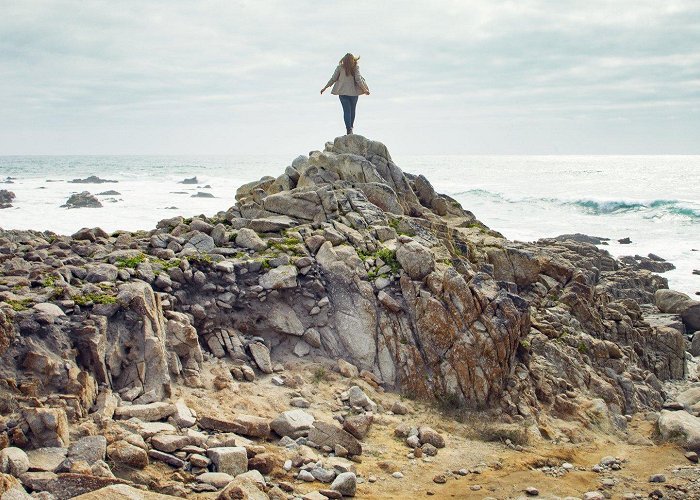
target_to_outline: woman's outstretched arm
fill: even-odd
[[[338,80],[340,73],[340,66],[337,66],[332,76],[324,88],[321,89],[320,93],[323,94],[323,93],[326,89],[330,87]]]

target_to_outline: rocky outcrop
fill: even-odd
[[[344,456],[358,455],[379,407],[355,385],[344,397],[358,414],[342,416],[343,427],[319,421],[301,409],[286,411],[271,421],[251,415],[198,415],[169,401],[174,383],[199,388],[209,383],[219,389],[268,375],[275,384],[294,386],[295,380],[280,375],[280,360],[314,357],[370,385],[455,407],[482,408],[509,422],[527,421],[534,434],[550,419],[604,422],[624,428],[627,413],[660,408],[667,397],[660,382],[685,376],[686,329],[692,328],[692,316],[665,300],[667,281],[649,271],[625,264],[580,238],[547,239],[532,243],[512,243],[479,222],[456,202],[436,192],[426,178],[403,173],[381,143],[350,134],[296,160],[277,178],[267,177],[238,188],[236,205],[214,217],[168,218],[147,234],[84,229],[70,237],[30,231],[0,231],[0,377],[13,425],[0,432],[2,440],[21,447],[71,446],[67,425],[89,418],[96,425],[116,419],[134,434],[122,432],[110,439],[106,456],[125,467],[143,468],[153,459],[177,468],[194,466],[233,477],[246,471],[253,453],[228,432],[265,439],[272,431],[287,440],[302,438]],[[445,444],[440,435],[423,426],[406,438],[428,455]],[[223,478],[220,474],[198,482],[205,489]],[[263,452],[254,466],[269,468]],[[194,426],[221,435],[210,439]],[[336,475],[315,471],[330,483]],[[212,367],[212,374],[201,372],[205,361]],[[298,394],[294,405],[309,406]]]

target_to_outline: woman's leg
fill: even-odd
[[[348,131],[352,128],[352,113],[351,109],[350,96],[340,95],[339,97],[343,110],[345,126]]]
[[[359,96],[350,96],[351,114],[350,124],[350,128],[354,128],[354,123],[356,111],[356,108]]]

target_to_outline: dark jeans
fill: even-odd
[[[343,109],[344,119],[345,125],[347,129],[353,128],[356,107],[359,96],[354,96],[340,95],[339,98]]]

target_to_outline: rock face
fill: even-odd
[[[694,301],[667,301],[666,280],[646,270],[626,265],[580,238],[547,239],[532,243],[510,242],[484,225],[452,199],[437,193],[426,178],[405,173],[395,164],[384,144],[351,134],[295,160],[278,178],[266,177],[238,188],[235,206],[213,217],[163,219],[150,233],[108,233],[93,227],[65,236],[29,231],[0,231],[0,378],[14,381],[7,391],[22,400],[15,440],[36,446],[69,446],[65,423],[93,414],[92,418],[143,419],[134,425],[148,438],[176,428],[171,423],[142,421],[166,419],[182,427],[195,425],[195,416],[182,413],[168,402],[173,383],[202,388],[207,378],[200,375],[203,359],[214,359],[228,368],[215,381],[220,385],[253,380],[256,373],[273,374],[281,357],[292,354],[337,362],[343,375],[418,398],[438,399],[454,407],[495,408],[506,418],[521,420],[552,414],[561,419],[587,419],[579,404],[586,400],[597,416],[623,426],[624,415],[644,409],[660,409],[666,397],[660,381],[685,376],[685,331],[694,328]],[[339,445],[352,455],[362,452],[355,437],[298,409],[284,413],[270,424],[274,433],[295,438],[311,433],[329,446]],[[122,462],[145,463],[122,443],[108,452]],[[268,432],[264,422],[228,422],[256,436]],[[151,448],[149,457],[183,466],[183,460],[165,451]],[[369,418],[347,424],[360,437],[368,430]],[[43,401],[41,409],[24,404],[31,398]],[[162,449],[176,445],[157,439]],[[281,385],[294,382],[273,376]],[[359,405],[371,412],[373,402]]]

